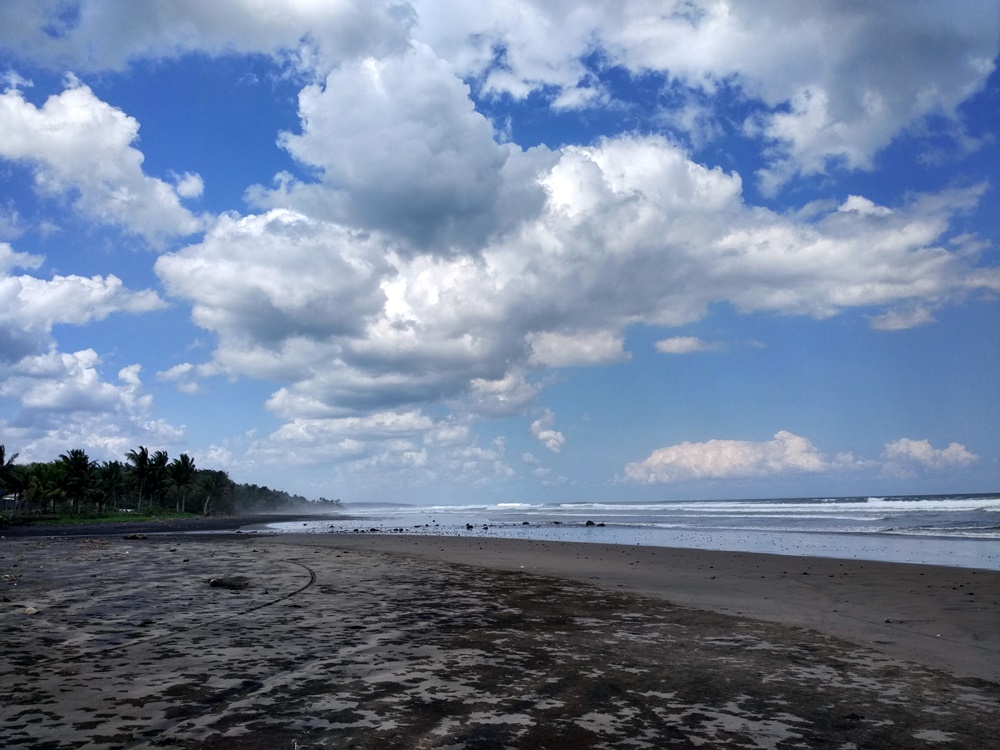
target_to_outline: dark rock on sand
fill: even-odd
[[[216,588],[222,588],[232,590],[243,590],[248,588],[250,582],[245,576],[232,576],[226,577],[213,578],[209,580],[209,586]]]

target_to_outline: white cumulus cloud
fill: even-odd
[[[385,296],[380,287],[381,275],[386,272],[385,249],[373,241],[334,225],[324,224],[286,210],[276,210],[268,214],[237,219],[227,215],[220,217],[201,243],[157,259],[156,269],[172,293],[196,300],[195,321],[219,332],[249,334],[266,341],[314,334],[321,337],[357,329],[360,319],[381,309]],[[231,251],[238,245],[238,256]]]
[[[928,439],[917,440],[908,438],[902,438],[885,445],[883,456],[889,464],[890,471],[906,471],[908,467],[919,466],[926,469],[937,469],[966,467],[976,462],[980,458],[960,443],[953,442],[943,449],[934,448]]]
[[[959,13],[946,3],[832,3],[821,0],[667,0],[582,1],[512,0],[500,4],[447,0],[310,3],[295,1],[219,0],[209,3],[169,0],[124,3],[90,0],[66,4],[58,0],[0,4],[0,44],[31,64],[78,70],[122,69],[131,61],[195,54],[267,54],[321,76],[365,59],[380,60],[405,53],[414,42],[429,47],[463,79],[474,81],[481,96],[545,97],[555,109],[615,106],[595,74],[614,67],[635,75],[660,75],[665,93],[664,119],[695,140],[727,120],[728,113],[713,110],[704,100],[724,88],[746,101],[750,113],[745,129],[766,140],[769,163],[759,172],[763,187],[774,190],[796,175],[823,173],[834,168],[869,169],[876,154],[900,134],[936,116],[955,121],[959,105],[987,82],[1000,46],[1000,13],[994,3],[964,3]]]
[[[54,276],[47,279],[27,273],[13,274],[13,268],[35,271],[45,263],[43,257],[14,251],[9,245],[0,242],[0,397],[11,420],[0,419],[0,428],[9,444],[16,444],[24,459],[47,460],[69,449],[85,446],[96,452],[94,458],[121,458],[129,443],[164,444],[177,440],[181,431],[163,420],[151,419],[152,397],[142,388],[139,363],[120,369],[116,380],[107,378],[102,372],[100,356],[92,347],[73,352],[60,352],[51,330],[57,325],[82,326],[115,313],[141,313],[162,308],[164,303],[153,290],[131,291],[116,276]]]
[[[116,381],[106,379],[101,370],[101,359],[93,349],[69,353],[54,351],[25,357],[14,364],[0,367],[0,396],[15,405],[17,416],[12,421],[0,420],[0,427],[8,443],[17,445],[23,460],[47,460],[71,448],[86,447],[94,459],[121,460],[127,451],[139,444],[168,446],[182,438],[183,430],[163,420],[151,418],[152,396],[145,392],[140,377],[141,366],[136,364],[120,369]]]
[[[657,341],[654,345],[657,351],[667,354],[684,354],[717,350],[717,346],[704,341],[697,337],[679,336]]]
[[[546,409],[542,416],[532,422],[530,426],[530,433],[549,450],[556,453],[560,452],[565,442],[565,436],[560,432],[554,429],[555,414],[550,410]]]
[[[883,474],[896,477],[911,477],[915,469],[936,470],[967,468],[978,460],[978,456],[959,443],[951,443],[943,449],[934,448],[929,441],[904,438],[886,444],[879,460],[855,457],[852,453],[824,454],[806,438],[787,431],[780,431],[769,441],[713,439],[703,442],[684,442],[655,450],[645,460],[629,463],[625,469],[625,480],[640,484],[665,484],[699,480],[753,479],[805,473],[854,472],[868,472],[880,469]]]
[[[512,144],[497,144],[491,123],[472,105],[469,88],[447,62],[436,57],[430,49],[416,43],[406,54],[376,60],[370,58],[335,69],[321,85],[308,86],[298,96],[302,133],[283,133],[281,143],[297,160],[322,174],[320,182],[300,182],[281,175],[276,189],[252,188],[250,198],[261,207],[289,206],[314,216],[352,225],[386,230],[415,245],[442,251],[474,248],[491,234],[507,230],[540,210],[545,198],[533,177],[550,159],[543,148],[526,154]]]
[[[27,101],[19,89],[9,89],[0,94],[0,158],[27,163],[34,172],[36,190],[43,194],[72,197],[74,207],[83,215],[96,222],[115,225],[155,242],[171,236],[191,234],[201,228],[200,220],[181,204],[180,199],[200,194],[200,177],[188,174],[175,186],[145,174],[142,168],[143,154],[133,146],[138,136],[139,124],[135,119],[97,98],[90,88],[76,81],[72,81],[62,93],[50,96],[40,108]]]
[[[15,252],[7,243],[0,243],[0,362],[13,363],[30,354],[38,354],[53,346],[51,331],[55,324],[83,325],[93,320],[100,320],[115,312],[141,313],[162,308],[165,304],[153,290],[131,291],[114,275],[85,277],[56,275],[48,279],[28,274],[12,274],[14,268],[30,270],[38,269],[45,261],[41,256]]]
[[[855,307],[876,311],[873,326],[898,328],[923,322],[905,311],[943,305],[979,291],[1000,291],[1000,271],[977,267],[979,251],[947,248],[951,219],[978,205],[984,185],[913,198],[885,213],[855,199],[845,211],[833,205],[805,214],[779,214],[744,203],[739,176],[694,164],[684,150],[662,138],[624,136],[589,147],[566,147],[541,178],[546,200],[538,216],[524,219],[518,228],[479,243],[475,255],[400,249],[393,232],[359,229],[297,211],[277,208],[261,215],[220,217],[201,242],[159,258],[155,268],[170,295],[191,302],[195,323],[219,335],[211,363],[217,373],[281,380],[267,407],[284,419],[336,417],[438,401],[462,412],[490,415],[524,413],[541,389],[528,375],[542,368],[626,360],[624,333],[629,325],[683,325],[703,317],[714,303],[726,303],[743,312],[769,312],[825,318]],[[659,346],[671,352],[709,346],[708,342],[675,336]]]
[[[291,59],[299,65],[326,69],[346,59],[366,54],[384,54],[405,45],[413,14],[404,3],[393,0],[342,0],[338,2],[303,2],[299,0],[215,0],[207,3],[188,0],[137,0],[125,3],[102,0],[41,0],[29,3],[0,3],[0,43],[33,62],[81,70],[121,69],[136,60],[171,58],[194,52],[217,56],[239,53],[272,55],[280,59]]]
[[[818,0],[789,3],[778,0],[700,0],[555,3],[529,0],[470,7],[465,2],[418,1],[419,23],[415,33],[471,76],[481,79],[485,92],[504,92],[520,100],[537,91],[551,94],[553,103],[574,100],[584,104],[602,99],[591,95],[593,73],[583,61],[598,50],[605,66],[619,66],[635,74],[661,73],[680,92],[710,94],[729,86],[758,108],[749,126],[771,142],[770,165],[760,173],[765,187],[775,189],[796,174],[823,173],[833,166],[869,169],[874,155],[901,132],[934,114],[954,118],[959,104],[985,84],[1000,46],[1000,11],[991,3],[964,5],[960,13],[944,3],[914,5],[903,0],[863,4],[830,3]],[[678,115],[703,97],[679,95]],[[704,116],[692,122],[695,137],[705,131]],[[671,121],[682,126],[685,118],[674,116]]]
[[[631,463],[626,466],[625,475],[629,481],[642,484],[672,483],[700,479],[728,479],[757,478],[792,473],[816,473],[830,470],[833,465],[821,455],[808,439],[786,431],[778,431],[772,440],[761,442],[715,439],[699,443],[686,442],[658,449],[642,461]]]
[[[0,48],[15,71],[0,72],[0,165],[35,188],[0,205],[0,240],[63,244],[63,269],[76,252],[98,250],[57,230],[54,205],[169,249],[154,265],[164,290],[214,344],[203,362],[161,363],[157,379],[194,395],[207,377],[254,378],[275,384],[265,407],[283,423],[268,436],[246,438],[243,453],[267,461],[312,465],[336,458],[350,477],[377,472],[470,478],[510,476],[502,443],[482,436],[483,419],[527,415],[531,434],[552,452],[563,450],[565,437],[538,403],[546,385],[559,379],[545,369],[625,362],[630,332],[652,330],[660,353],[682,354],[723,348],[694,336],[671,335],[717,310],[827,318],[852,310],[880,331],[930,324],[944,307],[1000,293],[1000,276],[987,239],[972,235],[966,219],[990,199],[987,182],[894,197],[888,184],[876,197],[834,181],[842,172],[872,169],[884,149],[906,135],[939,146],[949,133],[969,152],[978,145],[958,124],[963,104],[989,80],[1000,44],[1000,12],[994,3],[969,4],[961,13],[943,3],[746,0],[512,0],[502,3],[412,0],[337,1],[40,0],[30,3],[0,2]],[[265,135],[275,152],[246,154],[281,171],[268,186],[228,186],[231,212],[205,218],[191,209],[207,190],[196,164],[169,164],[153,175],[141,149],[139,121],[65,71],[101,76],[124,102],[150,65],[167,76],[176,72],[166,60],[190,55],[252,61],[241,82],[280,75],[302,87],[296,102],[270,102],[284,132]],[[138,370],[122,370],[117,381],[101,373],[98,353],[60,353],[52,329],[163,306],[156,291],[127,289],[117,275],[40,274],[44,259],[0,243],[0,356],[6,398],[26,413],[130,414],[132,436],[145,409]],[[807,439],[781,431],[769,442],[718,440],[665,447],[629,469],[632,481],[653,482],[824,471],[852,464],[849,457],[824,457]],[[897,442],[882,457],[901,466],[960,466],[966,449]],[[69,75],[52,96],[31,96],[24,70]],[[792,187],[774,207],[754,204],[740,164],[768,192]],[[555,141],[543,125],[579,124]],[[157,163],[174,145],[156,135]]]
[[[604,364],[618,362],[628,359],[629,355],[624,350],[624,342],[621,333],[616,331],[599,330],[568,333],[557,331],[543,331],[528,334],[526,340],[531,349],[530,363],[542,366],[555,367]]]

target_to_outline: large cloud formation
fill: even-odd
[[[138,122],[75,79],[38,107],[27,100],[14,76],[0,100],[0,158],[27,165],[39,194],[66,198],[84,216],[167,247],[154,266],[168,296],[190,306],[194,323],[215,335],[207,361],[177,363],[160,377],[194,393],[200,378],[222,375],[275,381],[267,406],[283,425],[249,450],[263,460],[315,463],[334,455],[363,468],[410,467],[430,474],[444,466],[477,466],[491,476],[507,475],[503,443],[478,446],[469,425],[482,417],[530,413],[542,388],[539,369],[625,361],[625,332],[637,324],[672,328],[700,320],[718,303],[736,310],[826,318],[859,308],[883,331],[929,323],[940,307],[1000,289],[1000,269],[981,265],[984,244],[958,227],[964,214],[978,210],[989,185],[967,184],[879,203],[865,195],[844,195],[783,211],[754,205],[747,184],[773,196],[800,178],[872,169],[880,151],[904,134],[940,127],[963,149],[977,146],[962,130],[959,106],[984,85],[997,56],[1000,12],[994,4],[969,5],[960,14],[943,5],[702,0],[698,2],[521,0],[483,5],[435,0],[325,3],[167,0],[131,3],[48,0],[34,4],[0,2],[0,45],[29,63],[82,72],[127,69],[132,62],[195,54],[269,54],[300,82],[297,130],[274,135],[299,170],[277,174],[270,185],[247,186],[247,205],[215,217],[196,216],[185,204],[201,192],[201,177],[188,173],[171,183],[143,172]],[[607,72],[657,80],[660,133],[626,132],[573,144],[517,145],[508,124],[488,119],[489,104],[541,100],[554,111],[623,112],[637,103],[616,101]],[[109,277],[3,278],[7,299],[28,294],[29,304],[3,313],[18,322],[5,345],[11,362],[45,354],[26,343],[32,330],[48,334],[56,318],[41,309],[60,287],[73,299],[90,294],[83,318],[152,305],[150,293],[128,293]],[[782,432],[766,443],[713,442],[713,455],[729,455],[722,477],[819,470],[829,465],[804,438]],[[723,131],[744,139],[763,155],[756,176],[698,162],[696,147]],[[636,482],[713,472],[699,446],[684,444],[629,468]],[[562,449],[564,437],[548,410],[527,429],[554,453]],[[660,341],[659,350],[677,354],[710,347],[696,338],[673,337]],[[8,257],[23,267],[30,259],[7,248]],[[89,360],[70,372],[89,373],[96,365]]]
[[[548,91],[555,106],[584,106],[604,99],[593,68],[585,62],[597,53],[603,67],[619,66],[633,74],[666,72],[686,102],[675,122],[692,124],[692,134],[715,119],[704,98],[731,87],[758,107],[744,126],[765,136],[772,146],[772,162],[760,175],[767,189],[776,189],[793,175],[822,173],[834,166],[870,169],[874,155],[906,127],[918,126],[927,115],[955,116],[958,105],[984,84],[996,58],[1000,11],[994,3],[963,5],[960,12],[942,5],[914,5],[903,0],[864,4],[829,3],[817,0],[789,3],[776,0],[679,2],[665,3],[654,0],[576,3],[521,0],[471,12],[459,2],[422,2],[416,31],[447,58],[459,61],[461,72],[478,77],[484,90],[523,98],[536,91]]]
[[[795,174],[819,174],[832,167],[871,168],[874,155],[905,128],[918,127],[929,114],[955,119],[958,106],[985,83],[997,55],[1000,9],[993,3],[966,3],[959,13],[945,4],[914,4],[901,0],[865,4],[851,3],[711,0],[663,2],[648,0],[565,2],[561,0],[525,0],[474,6],[452,0],[309,3],[262,3],[251,0],[218,0],[209,4],[182,0],[144,0],[136,2],[42,0],[36,3],[0,3],[0,45],[40,63],[80,70],[117,69],[132,61],[202,52],[210,54],[264,53],[324,75],[346,61],[392,56],[415,39],[429,46],[462,77],[475,80],[482,94],[525,98],[540,91],[557,107],[584,107],[608,102],[596,73],[615,66],[635,75],[653,72],[667,75],[681,103],[672,121],[694,133],[717,119],[706,99],[728,87],[756,107],[744,126],[765,136],[772,145],[772,160],[760,176],[774,190]]]
[[[440,256],[431,251],[401,250],[397,232],[361,232],[285,209],[239,218],[221,217],[203,242],[159,258],[156,268],[171,294],[192,300],[195,322],[221,336],[214,361],[231,374],[292,380],[270,402],[283,417],[316,416],[461,396],[478,380],[502,381],[520,368],[621,358],[620,339],[625,327],[637,322],[672,326],[698,320],[713,303],[725,302],[745,312],[765,311],[824,318],[850,308],[927,310],[979,290],[1000,290],[998,270],[977,268],[975,253],[947,248],[949,224],[955,214],[975,207],[983,192],[982,186],[922,197],[892,209],[856,197],[805,217],[782,215],[744,203],[738,176],[695,164],[680,147],[658,137],[621,137],[590,147],[567,147],[536,181],[546,198],[537,216],[479,246],[475,255]],[[407,152],[395,153],[405,173]]]

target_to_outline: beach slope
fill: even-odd
[[[488,541],[473,556],[432,538],[288,537],[242,534],[225,537],[41,538],[0,541],[4,633],[0,663],[0,731],[8,748],[111,747],[252,748],[520,748],[805,747],[984,748],[1000,735],[1000,685],[911,661],[814,629],[679,605],[608,582],[589,582],[534,571],[550,551],[526,548],[516,570],[489,560]],[[376,550],[376,541],[398,548]]]
[[[575,543],[476,537],[431,537],[384,534],[334,534],[277,538],[296,544],[331,545],[346,549],[371,550],[454,563],[471,563],[482,567],[556,575],[613,589],[660,597],[675,604],[815,629],[900,658],[966,676],[974,676],[1000,682],[1000,571],[884,562],[677,548]]]

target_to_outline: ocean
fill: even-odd
[[[909,496],[760,499],[748,500],[629,502],[502,503],[491,505],[408,506],[400,504],[345,506],[346,518],[334,516],[324,520],[270,525],[271,530],[319,533],[353,532],[488,536],[544,540],[694,548],[945,565],[1000,570],[1000,493]]]

